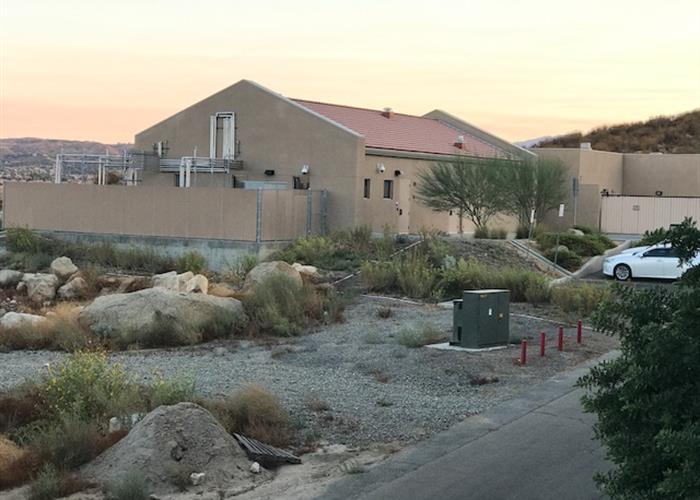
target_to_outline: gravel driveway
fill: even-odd
[[[360,297],[345,311],[346,322],[321,328],[317,332],[276,344],[232,340],[188,348],[168,349],[116,353],[111,356],[140,379],[148,380],[156,370],[166,376],[182,374],[194,377],[198,391],[209,396],[224,395],[250,382],[263,385],[278,395],[289,409],[302,439],[311,438],[352,445],[364,445],[371,442],[408,441],[425,437],[512,396],[530,385],[617,346],[615,339],[587,332],[583,347],[573,344],[573,330],[567,330],[567,349],[561,354],[554,349],[555,324],[514,315],[525,310],[512,304],[511,335],[536,337],[542,329],[549,334],[548,357],[540,358],[532,345],[528,365],[523,367],[512,363],[519,353],[519,347],[475,354],[426,348],[412,349],[399,345],[396,338],[403,327],[425,321],[435,325],[447,334],[451,331],[452,311],[433,306],[381,301]],[[44,364],[62,359],[62,353],[17,351],[0,354],[0,390],[42,373]],[[391,318],[381,320],[376,313],[378,307],[390,304],[393,310]],[[479,377],[499,380],[485,385],[471,385],[471,381]]]

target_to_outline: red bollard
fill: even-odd
[[[520,365],[525,365],[527,360],[527,341],[526,339],[522,339],[521,344],[521,348]]]
[[[580,344],[582,343],[582,320],[578,320],[577,327],[577,343]]]
[[[540,332],[540,356],[543,357],[545,356],[545,332]]]
[[[563,326],[559,326],[558,343],[558,349],[559,351],[563,351],[564,337],[564,330]]]

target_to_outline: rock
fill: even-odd
[[[206,473],[201,472],[201,473],[192,472],[189,477],[191,483],[193,486],[197,486],[201,484],[204,480],[206,476]]]
[[[45,317],[26,313],[9,312],[0,318],[0,327],[7,328],[16,328],[24,326],[37,326],[47,321]]]
[[[254,474],[260,474],[262,470],[260,464],[257,462],[253,462],[250,467],[250,472]]]
[[[318,268],[314,266],[308,265],[303,265],[299,263],[295,263],[291,266],[299,272],[303,280],[309,282],[313,283],[317,283],[321,282],[323,278],[319,272]]]
[[[303,281],[300,273],[286,262],[280,261],[271,261],[259,264],[252,269],[246,277],[243,288],[244,291],[250,291],[270,276],[278,275],[287,276],[295,282],[302,286]]]
[[[108,429],[108,433],[112,433],[120,431],[124,428],[120,420],[116,417],[112,417],[109,421]]]
[[[51,262],[50,266],[50,270],[61,282],[65,282],[65,281],[79,270],[77,266],[74,265],[70,258],[66,257],[58,257]]]
[[[567,246],[563,245],[559,245],[553,249],[553,251],[558,252],[568,252],[569,250]]]
[[[201,479],[201,485],[207,489],[239,487],[253,485],[253,477],[249,474],[250,462],[236,441],[208,411],[193,403],[180,403],[172,406],[162,406],[147,414],[144,419],[137,423],[125,437],[81,469],[81,476],[86,479],[104,483],[111,478],[119,477],[134,469],[142,471],[150,490],[157,495],[174,493],[178,490],[170,481],[173,469],[207,472]]]
[[[119,278],[119,284],[116,290],[116,293],[130,293],[136,291],[145,289],[151,287],[151,279],[146,276],[127,276]]]
[[[578,229],[573,228],[569,228],[567,232],[570,234],[577,236],[584,236],[585,233],[582,231]]]
[[[23,281],[21,281],[17,284],[16,291],[18,294],[22,294],[26,293],[27,289],[26,283]]]
[[[170,272],[156,275],[154,275],[152,279],[152,286],[155,288],[163,288],[167,290],[182,292],[186,291],[188,282],[194,278],[194,274],[189,271],[178,275],[174,270]]]
[[[101,335],[111,336],[138,330],[147,330],[158,324],[162,317],[172,318],[176,323],[186,328],[196,329],[207,322],[216,314],[227,313],[243,316],[244,314],[241,302],[231,298],[222,298],[201,294],[184,294],[161,288],[151,288],[131,293],[100,296],[83,309],[79,317],[80,324]]]
[[[0,271],[0,287],[14,287],[22,280],[24,273],[14,270],[4,269]]]
[[[217,356],[224,356],[226,355],[228,351],[223,347],[216,347],[214,350],[214,354]]]
[[[234,298],[237,296],[237,292],[226,284],[219,283],[215,283],[208,287],[208,294],[213,296],[222,297]]]
[[[87,282],[80,276],[76,276],[71,279],[65,284],[58,289],[57,294],[61,299],[71,300],[85,298],[87,297],[89,289]]]
[[[190,293],[199,293],[208,294],[208,279],[204,276],[198,273],[185,283],[185,292]]]
[[[59,284],[59,279],[53,274],[34,274],[28,273],[23,276],[23,281],[26,285],[27,294],[29,299],[37,304],[42,304],[55,298],[57,288]]]

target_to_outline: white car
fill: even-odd
[[[618,280],[623,281],[633,278],[646,278],[677,279],[689,268],[700,263],[700,255],[696,256],[691,262],[681,265],[675,250],[668,244],[661,244],[652,246],[637,247],[626,250],[619,254],[606,258],[603,265],[603,273]]]

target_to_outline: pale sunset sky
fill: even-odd
[[[349,1],[121,0],[0,0],[0,137],[39,137],[131,143],[136,132],[241,79],[251,79],[286,96],[379,109],[389,106],[398,112],[422,114],[438,107],[509,140],[519,140],[687,111],[700,108],[700,0],[595,0],[575,2],[561,0]]]

